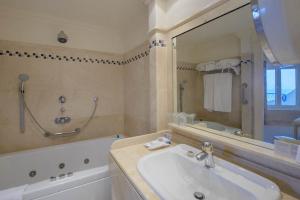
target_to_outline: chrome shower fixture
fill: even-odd
[[[25,100],[25,96],[24,83],[25,81],[29,80],[29,76],[26,74],[20,74],[18,77],[20,81],[20,84],[18,92],[19,96],[20,114],[20,119],[19,123],[20,127],[20,132],[23,133],[25,132],[25,108],[26,110],[33,121],[38,127],[42,132],[45,137],[53,137],[51,138],[59,137],[76,135],[80,133],[88,126],[90,122],[94,117],[97,109],[98,103],[98,97],[96,96],[92,98],[94,105],[93,109],[90,116],[89,116],[87,120],[80,128],[76,128],[72,131],[64,132],[51,132],[44,128],[33,114],[27,105]],[[71,117],[62,116],[61,117],[55,118],[55,123],[58,124],[63,124],[67,123],[71,121]],[[66,97],[60,95],[59,99],[59,103],[62,105],[66,102]],[[62,115],[65,110],[63,107],[62,107],[61,108]]]
[[[19,80],[24,81],[25,81],[29,80],[29,76],[26,74],[20,74],[19,76]]]
[[[68,40],[68,36],[63,32],[65,31],[60,31],[57,36],[57,38],[58,42],[62,43],[66,43]]]
[[[28,80],[29,80],[29,76],[26,74],[19,74],[18,78],[19,78],[20,81],[19,86],[19,111],[20,113],[19,118],[20,132],[23,133],[25,132],[25,106],[24,95],[25,91],[24,82]]]
[[[185,84],[187,84],[187,80],[182,80],[181,82],[180,80],[179,87],[179,112],[183,112],[183,93],[185,89]]]
[[[94,102],[97,102],[99,98],[98,96],[94,96],[93,99]]]
[[[21,82],[20,83],[20,89],[19,87],[20,91],[20,92],[24,93],[25,92],[24,89],[24,82],[28,80],[29,80],[29,76],[26,74],[20,74],[19,77],[18,77]]]

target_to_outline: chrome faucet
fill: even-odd
[[[204,142],[201,148],[203,150],[199,153],[195,155],[196,159],[200,161],[205,160],[205,167],[208,168],[214,168],[215,166],[213,155],[213,145],[209,142]]]

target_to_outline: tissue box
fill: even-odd
[[[275,140],[274,144],[275,146],[274,150],[276,154],[296,160],[297,159],[298,159],[300,152],[300,145],[299,141],[295,140]],[[299,161],[300,163],[300,160]]]

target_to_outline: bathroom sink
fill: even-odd
[[[187,155],[188,150],[198,154],[198,149],[182,144],[164,150],[147,155],[140,159],[138,163],[138,170],[142,176],[160,198],[164,200],[193,200],[197,199],[216,200],[281,200],[281,194],[277,185],[270,181],[254,173],[214,156],[215,168],[206,168],[203,161],[199,161],[193,156],[191,157]]]

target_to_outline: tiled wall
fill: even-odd
[[[124,118],[128,117],[128,127],[138,127],[144,125],[136,125],[141,119],[138,109],[143,109],[147,107],[147,82],[145,78],[141,78],[138,74],[147,77],[147,60],[149,49],[144,48],[126,55],[126,59],[121,55],[114,55],[84,50],[39,45],[16,42],[0,41],[0,153],[11,152],[86,139],[107,136],[119,133],[124,133]],[[50,139],[44,137],[26,114],[26,133],[20,133],[19,126],[18,75],[21,73],[27,73],[31,78],[25,83],[26,93],[26,100],[28,105],[41,124],[47,129],[51,131],[68,131],[81,126],[88,119],[93,107],[92,97],[99,96],[99,104],[95,117],[87,128],[80,135],[57,139]],[[65,115],[73,117],[71,123],[64,125],[55,125],[54,118],[60,115],[58,98],[61,94],[68,98],[64,106],[66,110]],[[130,100],[137,107],[139,102],[144,102],[135,112],[134,116],[139,116],[132,121],[130,110],[132,108],[127,106],[127,115],[124,115],[124,93],[128,97],[132,95],[136,96]],[[140,130],[140,133],[147,128],[133,128],[132,130]],[[147,110],[142,110],[141,113],[147,113]],[[144,86],[134,84],[145,83]],[[129,86],[125,91],[125,83]],[[130,76],[123,76],[128,73]],[[146,123],[146,117],[143,122]],[[139,99],[134,103],[135,99]]]
[[[136,55],[140,55],[136,61],[126,64],[124,68],[124,83],[125,87],[124,91],[125,115],[125,134],[132,136],[141,135],[150,132],[150,124],[149,120],[150,114],[149,108],[150,109],[149,97],[150,93],[149,89],[150,85],[149,64],[149,57],[148,55],[149,51],[148,44],[146,43],[128,53],[123,56],[126,61],[136,57]],[[145,54],[145,56],[142,55]]]

